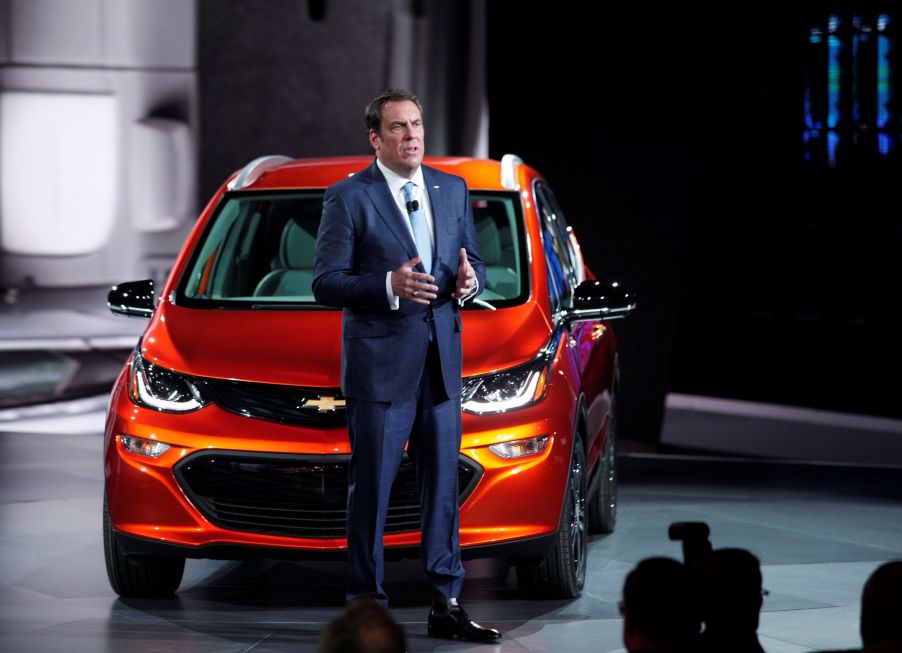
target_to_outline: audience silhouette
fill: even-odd
[[[403,628],[394,620],[386,609],[376,601],[371,599],[358,599],[348,605],[342,613],[327,626],[320,640],[318,649],[319,653],[405,653],[408,648]]]
[[[860,622],[860,632],[863,644],[862,649],[820,651],[819,653],[902,653],[902,559],[886,563],[877,568],[867,579],[862,592]]]
[[[696,650],[700,623],[692,581],[687,567],[673,558],[654,557],[643,560],[628,574],[623,589],[623,599],[620,607],[623,618],[623,636],[624,644],[629,653],[686,653]]]
[[[704,630],[700,638],[700,651],[711,653],[728,651],[732,653],[765,653],[756,636],[763,596],[761,571],[758,558],[745,549],[733,548],[714,549],[702,557],[694,569],[700,597]]]
[[[865,584],[862,595],[860,629],[865,653],[902,653],[902,561],[892,561],[882,565],[873,572]]]
[[[711,549],[697,546],[707,542],[707,531],[696,529],[695,542],[689,541],[690,550],[698,552],[688,565],[666,556],[642,559],[626,577],[620,609],[623,616],[623,641],[628,653],[765,653],[756,636],[764,594],[759,559],[747,550],[738,548]],[[377,601],[361,599],[352,603],[328,625],[319,642],[319,653],[406,653],[407,645],[404,630]],[[902,653],[902,560],[884,563],[872,573],[864,585],[861,602],[860,630],[863,643],[862,653]]]

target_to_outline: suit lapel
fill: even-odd
[[[383,221],[391,232],[397,239],[403,247],[407,255],[411,259],[417,256],[417,249],[408,227],[402,222],[405,218],[399,211],[396,203],[389,190],[388,184],[374,161],[367,171],[370,182],[366,192]]]

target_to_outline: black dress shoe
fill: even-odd
[[[471,620],[456,598],[447,599],[440,596],[435,596],[428,618],[428,636],[436,638],[457,639],[472,642],[491,643],[501,639],[501,633],[496,629],[484,627]]]

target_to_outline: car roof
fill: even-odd
[[[228,183],[230,189],[251,190],[302,188],[324,188],[356,173],[370,165],[374,158],[370,156],[353,156],[295,159],[279,156],[269,156],[256,159],[231,176]],[[447,173],[463,177],[471,189],[508,191],[516,189],[516,182],[502,181],[502,175],[505,170],[516,179],[515,169],[523,165],[520,158],[507,154],[502,161],[464,157],[424,157],[424,164]]]

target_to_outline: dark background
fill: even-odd
[[[804,161],[803,134],[806,72],[812,68],[809,29],[826,24],[828,15],[874,17],[881,11],[899,15],[897,3],[808,2],[788,3],[769,0],[711,5],[657,2],[545,3],[488,1],[486,71],[490,114],[489,149],[493,159],[512,151],[546,175],[581,240],[586,260],[599,279],[620,279],[638,291],[641,306],[629,319],[615,324],[622,351],[621,426],[624,438],[652,442],[658,440],[666,392],[678,392],[902,418],[897,377],[902,359],[897,253],[901,247],[899,101],[894,107],[893,148],[887,157],[875,156],[870,126],[843,124],[837,162],[832,168],[821,155]],[[198,61],[202,121],[202,191],[207,198],[230,172],[263,152],[311,156],[370,152],[362,128],[362,108],[389,78],[372,46],[389,47],[393,27],[374,9],[369,14],[337,11],[334,3],[270,2],[264,14],[248,2],[200,0]],[[442,6],[444,14],[422,38],[465,39],[473,3]],[[449,98],[465,86],[473,62],[459,59],[431,65]],[[321,5],[325,12],[321,22],[298,21],[299,12]],[[335,151],[334,143],[355,142],[358,129],[360,149]],[[432,11],[437,3],[411,2],[412,13]],[[902,64],[893,71],[898,99]],[[323,122],[321,106],[335,107]]]
[[[767,1],[709,4],[647,2],[547,6],[545,10],[509,12],[505,3],[490,3],[488,75],[491,113],[490,153],[493,158],[512,150],[543,172],[555,189],[579,235],[588,264],[600,278],[622,280],[637,289],[641,305],[631,318],[615,326],[621,341],[623,390],[620,405],[629,438],[656,440],[665,391],[743,399],[901,418],[898,377],[902,315],[898,306],[902,233],[897,102],[893,152],[880,159],[866,143],[867,128],[842,134],[841,144],[859,138],[861,147],[839,151],[835,169],[822,160],[804,161],[802,135],[809,29],[824,25],[831,12],[845,19],[899,8],[891,3],[788,3]],[[514,65],[509,54],[520,51],[522,59]]]

